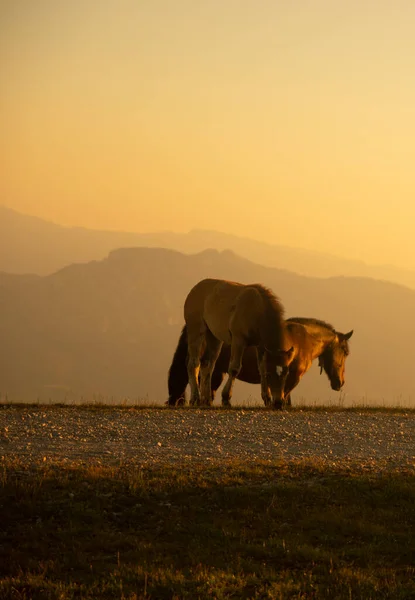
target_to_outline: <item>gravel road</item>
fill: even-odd
[[[262,461],[316,459],[327,465],[360,466],[365,469],[382,470],[415,469],[415,412],[327,411],[290,411],[279,413],[262,410],[230,410],[150,409],[67,407],[23,407],[3,406],[0,410],[0,463],[9,463],[17,459],[19,464],[28,467],[46,463],[88,465],[147,465],[203,463],[218,464],[237,459],[247,464]]]

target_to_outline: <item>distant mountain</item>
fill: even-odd
[[[167,373],[183,322],[183,304],[187,293],[196,282],[205,277],[225,278],[247,283],[260,282],[272,288],[284,304],[287,316],[313,316],[330,322],[340,331],[355,331],[350,343],[351,351],[346,370],[345,402],[388,403],[415,404],[415,381],[413,363],[413,341],[415,337],[415,291],[400,285],[364,278],[339,277],[323,279],[302,276],[285,270],[261,266],[227,251],[208,250],[192,256],[166,249],[134,248],[114,251],[104,260],[72,265],[44,277],[0,276],[0,392],[13,400],[66,400],[93,399],[114,400],[146,398],[155,402],[163,402],[167,396],[166,385]],[[316,364],[303,379],[293,396],[294,404],[303,397],[309,402],[337,402],[341,395],[331,391],[325,375],[320,376]],[[259,400],[259,387],[236,382],[235,401],[245,400],[249,394]]]
[[[367,265],[360,261],[343,259],[327,254],[277,245],[273,245],[237,236],[212,231],[196,230],[181,234],[166,232],[147,234],[90,230],[81,228],[72,228],[62,227],[35,217],[24,215],[0,206],[0,271],[19,273],[50,274],[68,264],[103,259],[111,250],[124,247],[164,247],[187,253],[196,253],[208,248],[220,250],[230,249],[243,257],[262,265],[286,269],[301,274],[316,277],[325,277],[341,275],[368,277],[395,282],[415,289],[415,272],[390,266],[379,266]]]

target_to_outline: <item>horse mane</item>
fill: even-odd
[[[332,325],[322,320],[314,318],[300,317],[291,317],[285,321],[301,323],[305,325],[310,324],[314,324],[326,328],[333,333],[338,334],[338,333]],[[346,356],[350,353],[348,341],[347,340],[343,340],[342,344],[344,352]],[[329,353],[332,346],[330,344],[322,354],[322,356]]]
[[[261,284],[252,284],[249,286],[256,289],[260,294],[264,304],[265,312],[263,321],[261,325],[261,335],[262,335],[267,348],[270,350],[279,350],[284,348],[283,326],[284,314],[284,309],[282,303],[272,291],[272,290]]]
[[[291,317],[287,319],[286,320],[286,321],[295,322],[307,325],[307,324],[312,325],[317,325],[325,328],[329,330],[334,333],[337,333],[334,327],[330,324],[322,320],[314,318],[302,317]]]

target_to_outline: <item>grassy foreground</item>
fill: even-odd
[[[411,473],[380,474],[322,468],[316,463],[243,465],[234,463],[204,469],[200,467],[143,469],[127,467],[55,468],[50,466],[36,470],[23,470],[18,461],[2,467],[0,507],[0,599],[123,598],[127,599],[208,598],[308,598],[343,599],[415,598],[415,474]]]

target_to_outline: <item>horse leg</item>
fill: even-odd
[[[237,377],[242,367],[242,358],[247,343],[242,339],[233,337],[231,345],[231,354],[228,371],[228,379],[222,391],[222,406],[231,406],[230,401],[232,394],[233,386],[235,378]]]
[[[200,396],[199,383],[198,379],[200,366],[200,358],[205,335],[205,328],[204,324],[200,324],[198,328],[191,328],[187,325],[188,335],[188,348],[187,367],[190,390],[190,405],[198,405],[200,402]]]
[[[185,394],[182,394],[178,399],[176,403],[176,406],[185,406],[186,402],[186,398]]]
[[[226,348],[223,344],[222,347],[213,369],[211,382],[212,404],[216,393],[223,381],[224,377],[228,370],[229,364],[229,352],[230,350],[228,346]]]
[[[261,386],[261,396],[263,400],[265,406],[270,406],[271,402],[271,395],[268,383],[267,375],[266,370],[266,362],[265,351],[261,348],[257,347],[257,355],[258,369],[260,374]]]
[[[224,374],[221,369],[222,368],[218,368],[218,364],[216,363],[212,374],[211,381],[211,393],[212,403],[213,403],[217,389],[219,388],[222,383],[224,376]]]
[[[212,372],[220,352],[222,346],[222,342],[212,335],[209,329],[206,329],[206,348],[201,361],[200,376],[200,386],[201,404],[203,405],[210,406],[213,400],[211,384]]]
[[[290,370],[285,383],[284,390],[285,402],[285,406],[291,406],[291,398],[290,393],[299,383],[303,373],[297,370]]]

